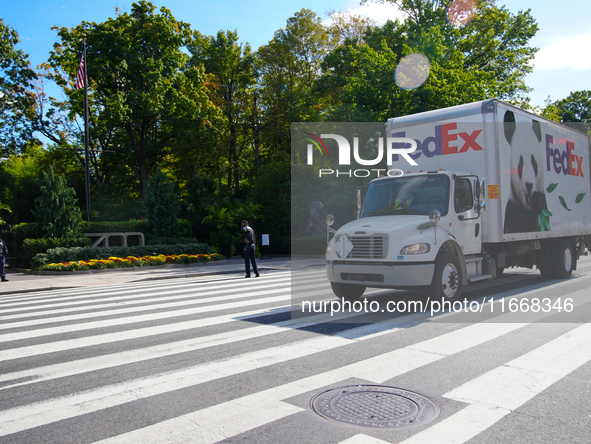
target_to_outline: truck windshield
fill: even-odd
[[[427,215],[434,209],[439,210],[443,216],[448,213],[448,201],[450,182],[448,177],[444,175],[425,175],[423,176],[403,177],[381,180],[372,183],[369,187],[360,217],[368,217],[388,215],[406,215],[410,214]]]

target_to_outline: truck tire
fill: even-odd
[[[360,285],[346,284],[331,282],[331,286],[333,291],[336,296],[344,300],[357,300],[361,298],[365,291],[367,287]]]
[[[559,279],[567,279],[571,276],[574,267],[575,257],[573,253],[573,249],[571,243],[566,240],[555,241],[552,247],[552,253],[550,257],[550,263],[553,277]]]
[[[461,297],[462,289],[462,270],[458,259],[456,255],[450,252],[446,252],[436,260],[434,276],[431,284],[428,288],[428,296],[436,300],[446,299],[453,302],[457,300]]]

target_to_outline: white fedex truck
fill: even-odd
[[[571,276],[579,256],[588,252],[591,229],[591,188],[589,139],[587,135],[493,99],[391,119],[387,123],[387,137],[414,139],[416,147],[409,159],[394,153],[388,161],[387,174],[369,183],[363,204],[358,194],[358,218],[337,230],[327,246],[327,276],[337,297],[353,299],[361,297],[367,287],[423,290],[436,298],[460,299],[463,286],[476,281],[498,277],[506,267],[537,267],[544,277],[565,279]],[[406,146],[398,143],[390,152]]]

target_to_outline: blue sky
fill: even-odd
[[[565,3],[546,0],[497,0],[498,5],[504,5],[512,12],[530,9],[540,28],[531,45],[540,48],[534,67],[534,73],[526,77],[527,84],[535,90],[530,95],[533,105],[542,106],[549,95],[553,101],[564,98],[572,91],[591,89],[591,2],[587,0],[575,0]],[[280,0],[223,0],[213,1],[191,0],[151,0],[159,7],[163,5],[170,9],[175,18],[189,23],[203,34],[213,35],[220,30],[237,30],[241,41],[248,41],[254,49],[268,42],[273,36],[274,31],[285,26],[286,20],[303,7],[311,9],[325,19],[327,10],[345,11],[352,9],[369,16],[378,22],[384,22],[388,17],[395,18],[396,10],[372,2],[360,9],[359,0],[300,0],[296,1]],[[129,13],[133,0],[72,1],[68,0],[0,0],[0,15],[8,25],[17,30],[22,40],[18,47],[28,53],[34,66],[46,60],[56,38],[56,31],[51,30],[52,26],[74,27],[84,21],[101,22],[115,15],[115,8]]]

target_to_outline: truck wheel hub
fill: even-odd
[[[443,270],[442,279],[442,287],[444,295],[449,298],[453,297],[457,291],[458,287],[459,279],[458,273],[456,267],[452,264],[447,264]]]

